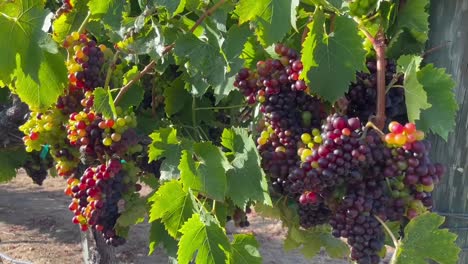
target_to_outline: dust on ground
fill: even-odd
[[[73,214],[68,210],[69,198],[62,193],[66,183],[63,179],[47,177],[42,186],[37,186],[20,170],[17,177],[9,183],[0,185],[0,263],[12,263],[1,256],[6,256],[12,259],[37,264],[83,264],[80,240],[80,232],[78,227],[71,222]],[[285,263],[304,264],[313,263],[346,264],[348,261],[331,259],[322,254],[311,260],[307,260],[297,251],[287,252],[283,251],[283,241],[286,234],[279,221],[261,217],[254,212],[249,216],[250,226],[241,230],[231,226],[227,229],[234,233],[253,232],[261,246],[260,250],[263,257],[263,263],[272,264],[281,264]],[[168,259],[163,250],[158,248],[152,256],[147,256],[149,224],[140,224],[132,228],[127,244],[117,249],[117,257],[121,263],[133,263],[137,264],[156,263],[168,263]]]

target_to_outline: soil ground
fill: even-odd
[[[0,185],[0,263],[13,263],[11,259],[28,263],[41,264],[83,264],[80,240],[80,229],[71,222],[72,214],[68,209],[69,199],[62,193],[66,183],[63,179],[47,177],[42,186],[34,185],[30,178],[25,175],[23,171],[19,171],[18,176],[11,182]],[[331,259],[322,254],[311,260],[307,260],[298,252],[284,252],[282,242],[286,233],[279,221],[267,219],[253,213],[248,217],[251,225],[246,229],[229,228],[233,233],[250,232],[254,233],[261,246],[260,250],[263,257],[263,263],[272,264],[281,264],[285,263],[302,264],[313,263],[344,264],[348,261]],[[137,264],[156,263],[167,263],[168,259],[162,249],[158,249],[152,256],[147,256],[149,224],[140,224],[133,228],[127,243],[123,246],[118,248],[117,255],[120,263],[133,263]]]

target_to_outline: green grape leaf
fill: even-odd
[[[431,105],[428,101],[427,94],[420,82],[419,82],[417,74],[422,58],[418,56],[404,55],[397,60],[399,71],[403,72],[404,74],[405,99],[407,108],[408,118],[410,122],[415,122],[415,120],[419,120],[421,111],[427,109],[431,107]]]
[[[90,11],[93,16],[91,17],[94,19],[100,20],[107,25],[109,25],[112,29],[119,30],[121,25],[122,18],[122,14],[124,10],[124,6],[126,5],[125,0],[89,0],[88,6]]]
[[[432,106],[432,107],[421,112],[420,120],[417,123],[418,128],[435,133],[447,140],[449,132],[453,131],[455,124],[455,118],[458,107],[453,90],[455,83],[451,76],[446,73],[444,68],[435,68],[433,64],[428,64],[417,73],[418,80],[423,85],[428,97],[428,101]]]
[[[0,183],[8,182],[13,179],[16,175],[16,170],[20,168],[23,164],[27,158],[26,153],[23,148],[14,150],[0,149]]]
[[[148,152],[149,162],[160,159],[161,158],[165,158],[162,163],[160,169],[160,180],[168,180],[175,179],[179,177],[179,172],[178,167],[181,156],[181,148],[180,143],[177,137],[177,130],[173,128],[168,127],[166,128],[162,128],[153,132],[150,136],[152,142],[149,146]]]
[[[208,197],[220,201],[224,201],[227,188],[227,184],[226,171],[230,169],[231,167],[224,153],[210,142],[204,142],[202,143],[195,143],[193,146],[193,152],[186,150],[182,151],[182,157],[178,168],[181,173],[181,178],[184,184],[184,188],[188,190],[188,188],[202,192]]]
[[[428,259],[444,264],[457,263],[459,253],[461,251],[455,242],[457,235],[446,229],[439,229],[445,220],[445,218],[434,213],[425,213],[411,220],[405,228],[405,236],[401,241],[395,252],[396,258],[396,264],[405,264],[409,263],[414,264],[426,264]]]
[[[153,196],[148,199],[151,204],[149,223],[159,219],[164,223],[166,229],[171,236],[175,238],[179,237],[179,231],[185,221],[191,217],[195,209],[194,204],[193,195],[189,192],[184,191],[181,183],[176,180],[172,180],[163,184]]]
[[[94,107],[96,112],[101,113],[102,113],[105,118],[112,118],[117,116],[117,115],[111,92],[108,90],[99,87],[95,89],[93,93],[94,97]]]
[[[31,76],[26,74],[21,68],[17,68],[15,72],[16,78],[15,82],[13,86],[15,91],[24,103],[25,102],[29,106],[31,110],[42,110],[47,108],[56,102],[58,97],[64,92],[67,72],[64,62],[65,58],[60,55],[62,54],[51,54],[46,52],[42,54],[42,62],[39,68],[39,83],[33,80]],[[18,55],[17,60],[19,66],[19,56]]]
[[[166,86],[163,92],[164,98],[164,106],[166,114],[169,117],[181,111],[186,105],[191,105],[192,97],[189,92],[185,89],[185,83],[183,78],[178,78]]]
[[[228,32],[227,31],[227,36],[226,40],[223,44],[223,50],[229,62],[237,58],[242,54],[243,48],[248,39],[252,34],[247,24],[239,25],[241,26],[235,25],[231,26]]]
[[[257,241],[253,235],[249,234],[236,234],[232,243],[231,244],[231,252],[229,256],[229,264],[262,264],[262,257],[258,249],[259,245]]]
[[[302,59],[304,66],[303,73],[300,75],[307,80],[312,93],[316,93],[328,101],[333,102],[342,97],[347,90],[350,82],[355,81],[356,75],[356,71],[366,71],[366,53],[362,44],[363,40],[359,35],[356,23],[350,18],[341,16],[337,16],[335,20],[335,30],[332,34],[326,35],[323,29],[323,24],[325,19],[324,14],[320,11],[315,11],[314,20],[308,26],[310,30],[303,44]]]
[[[291,0],[291,10],[290,14],[291,18],[291,25],[294,30],[298,31],[297,26],[297,9],[300,3],[300,0]]]
[[[161,26],[157,20],[151,18],[151,28],[145,30],[133,38],[132,42],[128,44],[128,49],[134,53],[138,55],[149,55],[153,60],[157,60],[161,59],[162,63],[158,63],[157,67],[158,66],[165,65],[166,61],[163,56],[166,48],[165,43],[167,36],[168,32],[164,32],[164,27]]]
[[[268,46],[280,40],[290,31],[291,27],[296,25],[296,16],[292,16],[300,1],[266,0],[241,0],[237,6],[235,11],[239,18],[240,25],[248,21],[255,21],[257,24],[257,29],[256,31],[258,38],[262,45]],[[289,18],[289,22],[285,22],[285,18]]]
[[[164,225],[158,220],[151,222],[150,232],[149,243],[149,251],[148,255],[153,255],[154,251],[158,245],[162,244],[166,250],[166,253],[171,256],[175,256],[177,253],[177,241],[172,237],[168,234],[167,230],[165,230]]]
[[[222,144],[225,146],[230,146],[235,153],[232,163],[233,168],[227,171],[227,183],[228,181],[227,195],[230,197],[234,204],[241,208],[245,207],[249,201],[259,202],[271,205],[271,199],[268,192],[268,186],[266,178],[261,166],[260,157],[253,140],[245,129],[237,128],[225,129],[222,135]],[[226,138],[230,138],[231,142],[226,142]]]
[[[429,0],[416,0],[412,1],[408,1],[404,3],[398,13],[396,24],[396,28],[395,33],[403,29],[407,29],[414,36],[417,41],[421,43],[425,43],[428,39],[429,25],[429,20],[428,22],[429,15],[427,11],[427,7],[429,4]]]
[[[415,39],[413,35],[406,30],[401,30],[393,36],[389,43],[386,52],[387,57],[396,59],[403,55],[412,54],[418,54],[422,53],[425,47],[425,44],[419,42]]]
[[[181,229],[182,236],[179,242],[178,259],[179,264],[188,264],[194,257],[196,252],[196,263],[210,264],[219,263],[225,263],[228,257],[226,253],[230,252],[230,243],[223,229],[218,225],[211,221],[202,222],[200,215],[194,213],[193,216],[185,223]]]
[[[20,0],[3,3],[0,12],[0,36],[2,40],[0,44],[0,79],[7,83],[10,81],[10,76],[16,68],[19,71],[23,70],[24,78],[30,78],[32,83],[38,83],[44,79],[39,79],[39,72],[41,68],[45,68],[48,63],[43,62],[44,54],[48,52],[42,47],[40,43],[49,42],[50,36],[42,30],[42,26],[49,11],[45,8],[42,0]],[[18,55],[22,61],[17,62]],[[56,73],[52,76],[57,79]]]
[[[271,1],[269,0],[240,0],[238,4],[236,6],[235,12],[239,17],[239,23],[242,24],[249,21],[253,20],[257,17],[262,15],[265,12],[266,8]]]
[[[32,110],[42,110],[55,103],[58,96],[63,92],[67,78],[66,68],[64,62],[65,59],[61,53],[58,53],[58,48],[56,44],[48,34],[41,29],[49,10],[44,9],[43,1],[37,0],[22,0],[3,3],[0,13],[0,36],[3,40],[0,44],[0,79],[18,94],[22,101],[28,104]],[[11,77],[14,77],[15,83],[10,83]]]
[[[73,31],[77,31],[87,15],[88,9],[87,5],[89,0],[70,0],[73,7],[71,11],[64,13],[57,18],[53,23],[53,39],[59,43],[62,43],[68,35],[70,35]]]
[[[312,258],[318,254],[323,247],[328,255],[333,258],[343,258],[349,254],[349,248],[345,242],[332,236],[329,228],[321,227],[320,226],[307,230],[299,229],[296,225],[289,228],[285,243],[286,250],[291,250],[297,248],[299,248],[301,252],[307,258]]]
[[[121,100],[120,100],[118,104],[122,109],[126,110],[132,107],[138,107],[144,99],[144,95],[145,91],[143,87],[140,82],[136,82],[123,96]],[[134,66],[124,74],[123,79],[123,85],[126,85],[135,75],[139,73],[138,68],[137,66]]]
[[[198,83],[202,82],[207,85],[193,85],[192,94],[198,96],[202,96],[206,91],[209,85],[215,86],[221,84],[225,81],[225,74],[227,71],[226,61],[220,52],[219,47],[216,47],[207,42],[202,41],[192,34],[187,34],[178,38],[175,43],[174,53],[176,56],[177,61],[179,65],[184,65],[186,69],[187,73],[190,77],[192,82]]]
[[[149,2],[153,5],[157,7],[164,7],[171,15],[172,16],[176,15],[180,13],[184,10],[186,2],[186,0],[149,0]]]

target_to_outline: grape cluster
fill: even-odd
[[[116,235],[114,228],[118,217],[120,217],[119,202],[123,197],[125,193],[134,191],[141,186],[137,186],[129,173],[122,167],[120,159],[113,158],[106,164],[102,164],[95,167],[88,167],[80,178],[72,177],[68,178],[68,186],[64,193],[72,197],[72,201],[68,208],[74,213],[73,223],[78,224],[84,232],[90,227],[102,233],[103,237],[106,239],[106,243],[113,246],[118,246],[125,243],[125,239]],[[132,188],[127,187],[132,184],[136,187]]]
[[[358,117],[362,122],[367,122],[370,116],[375,115],[377,98],[377,68],[375,60],[369,60],[366,65],[370,73],[360,72],[356,73],[356,81],[350,85],[346,98],[348,100],[347,115],[353,117]],[[396,63],[392,60],[388,60],[385,75],[386,85],[394,84],[391,86],[397,86],[389,89],[386,95],[386,110],[387,124],[391,121],[398,121],[405,124],[408,121],[405,101],[404,88],[402,88],[404,77],[396,74]]]
[[[300,164],[300,158],[297,153],[298,145],[303,145],[301,135],[305,133],[312,133],[313,129],[320,127],[321,119],[325,116],[323,106],[320,100],[306,93],[307,87],[304,81],[298,79],[303,67],[297,52],[278,43],[274,49],[280,58],[263,61],[258,61],[255,72],[244,68],[237,75],[234,84],[246,97],[247,101],[252,104],[257,102],[261,104],[260,110],[263,114],[265,125],[257,141],[259,150],[262,157],[262,166],[269,176],[275,190],[279,193],[285,194],[290,193],[288,179],[289,174]]]
[[[101,114],[97,114],[93,111],[86,112],[83,111],[71,114],[67,127],[67,137],[71,144],[80,148],[80,151],[85,160],[90,158],[95,160],[100,158],[106,154],[109,155],[116,154],[120,156],[124,155],[130,147],[138,143],[137,135],[133,129],[136,125],[136,119],[133,113],[125,116],[114,119],[105,119]]]
[[[376,113],[376,61],[368,61],[367,66],[370,73],[357,73],[357,81],[351,85],[346,97],[346,115],[336,113],[325,117],[322,102],[308,94],[309,89],[299,77],[302,70],[302,64],[296,52],[282,45],[278,45],[274,48],[280,59],[259,61],[255,72],[244,68],[238,73],[234,84],[244,95],[249,104],[259,103],[264,125],[257,140],[257,146],[262,159],[262,167],[270,178],[271,184],[275,191],[296,201],[301,226],[307,228],[326,223],[332,226],[334,236],[347,238],[352,249],[350,257],[358,263],[379,263],[384,247],[384,230],[379,221],[405,221],[431,209],[434,184],[438,183],[444,172],[444,166],[431,163],[428,154],[430,145],[424,141],[424,134],[411,123],[402,125],[396,121],[407,122],[407,116],[403,89],[399,87],[403,82],[403,77],[396,74],[396,67],[393,61],[388,62],[386,77],[387,85],[394,85],[387,94],[386,114],[389,134],[385,134],[367,122],[370,116]]]
[[[91,91],[97,87],[103,87],[105,79],[105,71],[103,71],[103,66],[107,59],[112,58],[112,52],[106,46],[102,44],[98,46],[96,42],[88,37],[86,34],[81,34],[77,32],[74,32],[65,39],[63,45],[73,57],[73,60],[67,61],[67,68],[69,73],[68,77],[70,86],[87,91]]]

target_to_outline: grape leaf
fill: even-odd
[[[168,86],[170,87],[165,87],[164,92],[163,90],[164,100],[165,104],[164,105],[165,111],[167,116],[170,117],[180,111],[186,106],[191,104],[192,97],[184,88],[185,84],[183,78],[178,78],[172,82]]]
[[[121,25],[122,18],[122,14],[124,10],[125,0],[89,0],[88,7],[89,5],[89,10],[93,16],[91,17],[94,19],[103,20],[101,21],[112,28],[112,29],[119,30]]]
[[[445,218],[434,213],[425,213],[411,220],[405,228],[405,236],[400,242],[395,252],[396,258],[396,264],[404,264],[408,263],[417,264],[426,264],[428,259],[430,259],[442,264],[457,263],[459,253],[461,251],[455,242],[457,235],[450,232],[446,229],[439,229],[445,220]]]
[[[181,183],[176,180],[172,180],[163,184],[153,196],[148,199],[151,204],[149,222],[152,222],[161,218],[161,222],[165,225],[166,229],[171,236],[175,238],[179,238],[179,230],[187,219],[191,217],[194,211],[194,204],[193,195],[189,192],[184,191]]]
[[[428,22],[429,15],[426,8],[429,4],[429,0],[415,0],[411,1],[407,1],[402,4],[401,8],[398,13],[395,32],[405,29],[409,31],[420,43],[424,43],[428,40],[429,24],[429,20]]]
[[[137,83],[133,84],[132,88],[127,91],[119,102],[118,104],[122,109],[126,110],[134,106],[134,107],[138,107],[143,100],[145,92],[143,86],[139,83],[141,82],[135,82]],[[125,85],[139,72],[137,66],[134,66],[124,74],[123,79],[123,85]]]
[[[238,4],[236,6],[235,12],[239,17],[239,23],[242,24],[249,21],[254,20],[257,16],[261,16],[265,11],[266,7],[270,1],[271,0],[240,0]]]
[[[164,225],[158,219],[157,221],[153,221],[151,224],[149,242],[149,251],[148,255],[151,255],[159,244],[163,243],[162,244],[166,250],[166,253],[171,256],[175,256],[177,253],[177,241],[169,235],[167,231],[165,230]]]
[[[110,90],[107,90],[100,87],[99,87],[95,89],[93,93],[94,97],[94,107],[97,113],[102,113],[104,117],[108,118],[112,118],[117,116],[114,103],[113,102],[113,98],[111,93]]]
[[[297,26],[297,9],[300,3],[300,0],[291,0],[291,25],[294,30],[298,31]]]
[[[171,16],[173,16],[182,12],[184,9],[186,2],[186,0],[150,0],[149,3],[157,7],[164,7],[169,12]]]
[[[0,36],[2,40],[0,44],[0,77],[5,83],[9,83],[11,75],[15,69],[23,69],[25,77],[31,78],[31,82],[39,83],[39,71],[44,65],[43,59],[45,51],[40,47],[39,42],[51,38],[41,28],[49,11],[45,8],[42,0],[18,0],[4,3],[0,15]],[[16,59],[19,54],[21,60],[18,64]],[[56,78],[56,74],[51,75]]]
[[[232,162],[233,168],[227,171],[227,183],[228,181],[227,195],[230,197],[234,204],[241,208],[245,207],[249,201],[260,202],[271,205],[271,199],[268,192],[268,186],[265,175],[261,167],[260,157],[258,153],[254,142],[245,129],[237,128],[223,130],[222,138],[222,145],[231,147],[230,149],[235,152],[234,160]],[[231,139],[231,142],[226,142],[227,138]]]
[[[25,102],[29,106],[31,110],[42,110],[47,108],[56,102],[58,97],[62,94],[65,88],[65,84],[67,73],[64,62],[64,58],[59,54],[51,54],[46,52],[42,54],[43,60],[39,68],[39,83],[34,81],[30,75],[26,75],[20,67],[15,70],[16,80],[13,86],[15,91],[24,103]],[[19,55],[17,62],[19,66]]]
[[[27,158],[26,153],[23,148],[15,150],[0,149],[0,183],[8,182],[13,179],[16,175],[16,170],[20,168],[23,164]]]
[[[418,56],[403,55],[398,60],[398,65],[399,71],[403,72],[404,74],[405,99],[407,108],[408,118],[410,122],[415,122],[415,120],[419,120],[421,111],[427,109],[431,107],[431,105],[428,101],[427,94],[423,87],[419,81],[417,75],[422,58]]]
[[[296,24],[296,16],[292,17],[292,13],[300,2],[298,1],[268,0],[241,0],[237,6],[235,12],[239,17],[239,21],[241,24],[249,21],[253,21],[257,23],[257,27],[256,31],[258,38],[262,45],[268,46],[282,39],[290,30],[292,26]],[[289,18],[289,22],[285,22],[285,18]]]
[[[449,132],[453,131],[455,124],[455,118],[458,107],[453,90],[455,83],[451,77],[445,71],[445,69],[435,68],[433,64],[428,64],[417,73],[418,80],[423,85],[428,97],[428,101],[432,106],[432,107],[421,112],[420,120],[416,123],[418,127],[426,131],[430,130],[447,140]]]
[[[162,163],[160,169],[160,180],[168,180],[175,179],[179,177],[179,172],[178,167],[181,156],[181,151],[182,151],[179,140],[177,138],[177,130],[173,128],[168,127],[166,128],[162,128],[149,135],[152,140],[152,142],[149,146],[148,152],[149,162],[160,159],[161,158],[165,158]]]
[[[317,255],[322,247],[323,247],[330,257],[335,258],[342,258],[349,254],[349,249],[347,245],[343,241],[332,236],[330,232],[329,228],[319,226],[311,229],[306,230],[300,229],[296,226],[290,226],[288,232],[285,242],[285,250],[291,250],[295,248],[300,248],[300,250],[306,258],[312,258]]]
[[[223,152],[210,142],[204,142],[202,143],[195,143],[193,146],[193,152],[186,150],[182,151],[182,157],[178,168],[181,173],[181,178],[184,184],[184,188],[186,189],[190,188],[204,193],[206,196],[216,200],[223,201],[227,190],[227,186],[226,171],[232,168]]]
[[[231,244],[231,252],[229,256],[229,262],[227,263],[234,264],[254,264],[258,263],[258,264],[262,263],[262,257],[258,249],[259,245],[254,236],[250,234],[236,234],[232,243]]]
[[[423,52],[425,45],[424,43],[421,43],[416,40],[413,35],[406,30],[401,30],[391,39],[389,43],[386,51],[386,55],[390,58],[394,58],[396,59],[403,55],[410,54],[419,54]]]
[[[73,31],[77,31],[87,15],[88,9],[87,5],[89,0],[70,0],[73,7],[70,12],[64,13],[53,22],[53,39],[59,43],[62,43],[68,35],[72,33]]]
[[[191,82],[202,82],[207,84],[205,85],[193,85],[192,93],[197,96],[202,96],[206,91],[209,85],[215,86],[223,83],[225,79],[225,74],[227,71],[227,67],[226,62],[219,49],[207,42],[202,41],[192,34],[186,34],[176,40],[175,44],[174,53],[176,56],[177,61],[179,65],[184,65],[188,74],[191,78]]]
[[[185,223],[181,229],[182,236],[179,242],[178,257],[179,264],[188,264],[193,258],[196,252],[196,263],[210,264],[219,263],[225,263],[228,257],[226,253],[230,252],[230,244],[226,235],[222,228],[218,225],[211,221],[203,222],[198,214],[193,214],[193,216]]]
[[[45,108],[56,102],[57,97],[63,92],[67,78],[66,70],[64,62],[65,58],[58,51],[57,45],[47,33],[41,30],[43,23],[49,11],[44,8],[43,1],[37,0],[4,2],[0,14],[0,37],[4,40],[0,42],[0,79],[18,94],[22,101],[27,103],[32,110],[40,110]],[[10,77],[15,77],[15,84],[10,84]]]
[[[309,25],[310,31],[306,39],[303,44],[302,59],[304,66],[303,72],[300,76],[306,79],[312,92],[317,94],[330,102],[334,102],[345,94],[348,88],[350,82],[355,81],[356,75],[356,71],[366,71],[365,61],[366,59],[366,53],[362,44],[363,40],[359,35],[356,23],[350,18],[339,16],[335,18],[335,31],[328,35],[323,31],[324,15],[321,11],[317,11],[314,16],[314,20]]]

